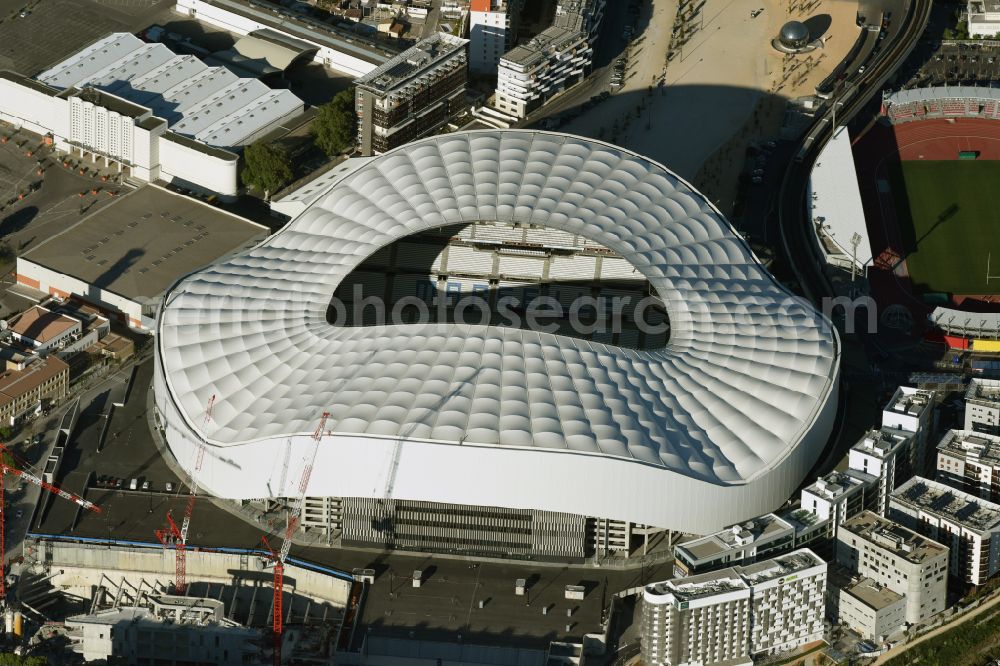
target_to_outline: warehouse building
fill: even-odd
[[[156,186],[146,186],[126,195],[63,231],[35,245],[17,259],[16,279],[18,283],[61,299],[75,296],[100,307],[133,328],[148,331],[152,329],[163,292],[178,279],[234,251],[244,249],[267,237],[267,228],[191,198],[175,194]]]
[[[131,33],[113,33],[91,44],[33,79],[9,72],[0,72],[0,119],[43,135],[50,135],[57,148],[119,169],[127,178],[149,182],[161,180],[226,197],[236,196],[238,151],[304,110],[303,102],[288,90],[274,90],[255,78],[241,78],[225,67],[211,67],[191,55],[176,55],[161,43],[146,43]]]
[[[890,518],[895,521],[949,548],[949,574],[971,585],[981,585],[1000,570],[1000,505],[979,498],[941,483],[919,477],[913,477],[894,492],[890,499]]]
[[[427,38],[355,81],[355,102],[358,115],[358,144],[363,157],[380,154],[437,131],[453,117],[466,108],[465,99],[468,70],[467,40],[441,32]]]
[[[325,22],[313,19],[303,12],[294,11],[283,5],[262,0],[248,2],[237,0],[177,0],[175,10],[180,14],[239,35],[246,35],[262,30],[270,30],[284,37],[310,44],[315,50],[312,55],[315,62],[349,76],[363,76],[397,54],[400,49],[389,42],[380,40]]]

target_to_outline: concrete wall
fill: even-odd
[[[177,0],[175,11],[228,31],[243,35],[256,30],[264,29],[277,30],[273,27],[257,21],[250,17],[237,14],[226,9],[209,4],[201,0]],[[297,34],[282,33],[319,47],[313,61],[338,71],[353,76],[361,76],[375,69],[377,65],[304,38]]]
[[[160,177],[164,180],[204,191],[217,193],[223,197],[235,197],[238,191],[237,174],[238,159],[234,153],[232,159],[223,159],[203,151],[160,137],[159,144]]]
[[[17,260],[17,282],[65,299],[71,294],[78,294],[97,304],[122,312],[127,318],[130,325],[136,328],[144,328],[142,319],[141,304],[125,297],[97,287],[72,276],[53,270],[19,256]]]
[[[157,580],[165,585],[174,580],[176,558],[173,550],[66,543],[41,540],[25,544],[25,553],[37,560],[49,564],[53,585],[88,598],[105,575],[113,580],[123,577],[137,585],[142,578],[151,583]],[[299,595],[340,607],[346,606],[352,582],[290,564],[285,564],[285,588]],[[233,580],[233,572],[243,571],[254,572],[264,571],[261,558],[254,556],[248,557],[244,568],[239,554],[189,551],[186,560],[188,581],[227,583]]]
[[[70,133],[70,112],[68,100],[54,97],[0,77],[0,119],[15,125],[43,135],[51,132],[58,137],[68,137]]]

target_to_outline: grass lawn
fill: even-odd
[[[1000,210],[995,193],[1000,183],[1000,161],[919,161],[902,161],[890,168],[890,179],[909,272],[917,289],[958,294],[979,295],[1000,293]],[[990,274],[994,279],[986,280],[988,258],[991,252]]]

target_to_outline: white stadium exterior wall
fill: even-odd
[[[253,249],[190,276],[168,291],[158,319],[155,390],[157,412],[171,451],[184,468],[193,465],[197,440],[208,445],[199,481],[209,492],[228,498],[291,496],[314,444],[310,436],[324,410],[331,414],[306,492],[309,496],[378,497],[570,512],[703,533],[774,510],[790,496],[822,452],[836,414],[840,348],[836,331],[821,314],[777,284],[711,203],[663,166],[614,146],[560,134],[524,131],[484,131],[445,135],[408,144],[347,172],[286,227]],[[473,325],[342,327],[327,323],[326,308],[337,285],[371,252],[424,229],[483,220],[525,222],[576,234],[616,252],[637,268],[663,300],[671,321],[670,341],[664,349],[635,350],[536,331]],[[293,461],[280,488],[282,460]],[[211,419],[204,412],[214,395]]]

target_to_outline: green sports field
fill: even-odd
[[[890,167],[890,183],[903,242],[908,271],[918,290],[967,295],[1000,294],[1000,199],[995,195],[1000,189],[1000,161],[920,161],[902,161]],[[991,280],[986,279],[988,261]]]

